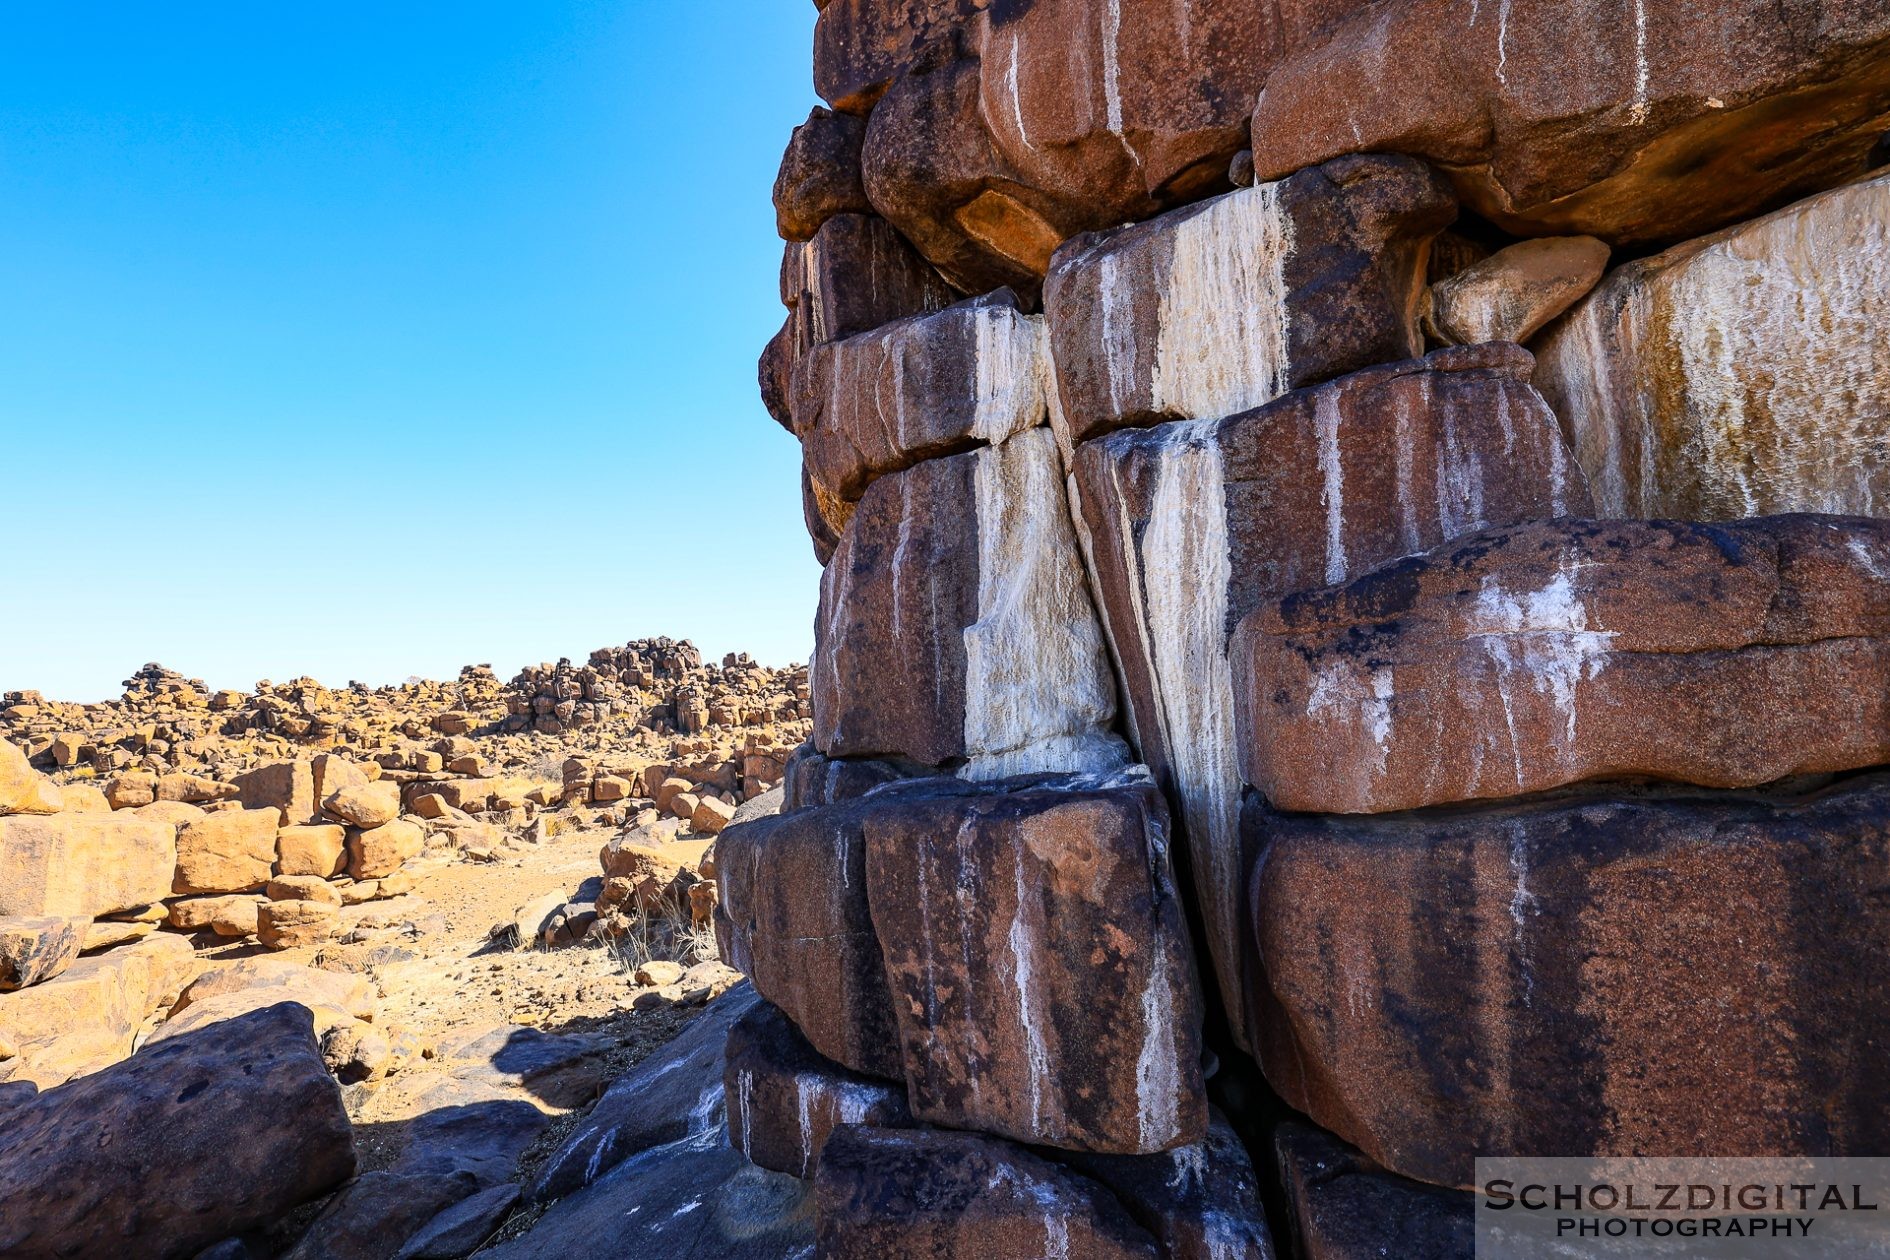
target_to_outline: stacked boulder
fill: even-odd
[[[801,445],[804,508],[821,576],[808,743],[784,765],[784,813],[728,827],[715,848],[724,953],[766,1001],[729,1039],[731,1137],[757,1164],[814,1181],[819,1255],[1267,1256],[1279,1236],[1303,1257],[1464,1256],[1477,1155],[1886,1155],[1880,896],[1890,760],[1890,428],[1890,175],[1890,16],[1877,4],[1680,6],[1632,0],[1300,4],[827,0],[816,27],[815,85],[828,104],[794,132],[775,188],[789,320],[760,363],[764,401]],[[1260,1212],[1260,1171],[1277,1179],[1273,1222]]]

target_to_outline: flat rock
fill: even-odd
[[[1228,655],[1228,635],[1243,616],[1289,592],[1327,584],[1488,526],[1592,512],[1585,481],[1567,450],[1555,418],[1527,382],[1533,361],[1516,346],[1486,345],[1439,351],[1423,359],[1365,369],[1225,419],[1120,431],[1078,447],[1072,473],[1095,585],[1120,672],[1139,752],[1179,805],[1198,901],[1227,1011],[1239,1012],[1245,928],[1233,674]],[[1232,1032],[1246,1038],[1244,1016]]]
[[[17,991],[53,978],[65,970],[76,959],[85,943],[88,921],[84,918],[0,916],[0,992]]]
[[[285,1004],[163,1043],[81,1080],[42,1093],[6,1112],[8,1142],[0,1150],[0,1252],[21,1259],[121,1254],[131,1239],[139,1255],[185,1258],[222,1239],[260,1226],[342,1182],[355,1170],[354,1142],[339,1090],[323,1064],[305,1011]]]
[[[1074,237],[1058,248],[1045,285],[1043,298],[1058,388],[1051,419],[1068,441],[1079,442],[1114,429],[1187,419],[1214,419],[1251,409],[1291,390],[1378,363],[1408,359],[1423,351],[1418,315],[1430,240],[1455,218],[1455,203],[1437,175],[1408,158],[1373,156],[1344,159],[1282,180],[1239,190],[1117,230]]]
[[[864,758],[830,758],[821,753],[809,742],[796,747],[785,764],[778,812],[785,813],[816,806],[835,804],[858,797],[883,784],[938,773],[931,768],[892,760]],[[735,823],[747,821],[739,811]]]
[[[928,1122],[995,1133],[1038,1144],[1105,1153],[1151,1153],[1201,1140],[1208,1124],[1201,1059],[1203,1004],[1187,928],[1168,862],[1166,807],[1145,771],[1137,768],[1114,777],[1074,776],[1012,781],[975,794],[904,801],[866,815],[866,880],[873,925],[883,953],[913,1113]]]
[[[187,939],[163,933],[79,959],[54,978],[0,998],[0,1040],[15,1046],[16,1057],[0,1064],[8,1079],[32,1081],[44,1089],[121,1061],[132,1053],[134,1037],[147,1018],[170,1005],[200,967]]]
[[[1779,516],[1714,526],[1658,521],[1566,521],[1489,531],[1380,569],[1346,585],[1295,595],[1261,608],[1240,623],[1232,648],[1242,774],[1280,809],[1366,814],[1527,793],[1591,779],[1641,777],[1714,787],[1749,787],[1796,775],[1847,770],[1890,762],[1890,714],[1879,701],[1890,663],[1890,524],[1857,517]]]
[[[731,988],[675,1038],[614,1081],[545,1164],[529,1192],[533,1202],[549,1202],[581,1189],[624,1161],[650,1149],[703,1134],[719,1126],[724,1111],[723,1078],[724,1053],[729,1028],[760,1001],[751,985],[744,983]]]
[[[47,816],[20,814],[0,818],[0,915],[94,917],[138,908],[170,896],[177,851],[175,829],[166,824],[120,814],[74,813]]]
[[[170,892],[181,895],[259,891],[271,877],[276,861],[280,812],[270,808],[219,810],[180,828],[176,835],[176,865]]]
[[[825,1260],[882,1260],[890,1256],[1015,1257],[1081,1257],[1086,1260],[1155,1260],[1159,1253],[1152,1239],[1104,1188],[999,1138],[944,1131],[886,1130],[848,1126],[835,1131],[827,1144],[815,1183],[817,1254]]]
[[[1890,1144],[1890,1115],[1877,1091],[1889,1068],[1890,1024],[1878,996],[1890,974],[1890,935],[1879,922],[1890,857],[1890,778],[1874,773],[1804,797],[1671,792],[1631,799],[1596,797],[1365,818],[1277,814],[1253,797],[1247,819],[1263,852],[1251,884],[1272,1032],[1259,1057],[1281,1097],[1394,1172],[1438,1184],[1469,1187],[1475,1156],[1826,1156],[1864,1154]]]
[[[870,485],[822,579],[811,680],[815,746],[829,756],[901,757],[928,766],[964,765],[963,774],[985,780],[1034,771],[1109,771],[1127,762],[1126,751],[1111,731],[1116,693],[1098,620],[1088,594],[1055,442],[1041,427],[975,452],[925,462]]]
[[[411,1236],[396,1255],[394,1260],[458,1260],[471,1254],[492,1235],[519,1198],[519,1187],[510,1183],[502,1183],[477,1192],[440,1212]]]
[[[1462,1260],[1475,1254],[1474,1200],[1471,1194],[1435,1188],[1389,1174],[1328,1133],[1297,1121],[1279,1125],[1273,1138],[1299,1258],[1303,1260],[1381,1260],[1389,1255],[1409,1260]]]
[[[1043,318],[1022,313],[1006,289],[935,312],[907,317],[862,334],[812,348],[801,360],[793,378],[792,427],[801,440],[809,477],[843,499],[856,502],[873,479],[929,459],[1000,441],[1047,421],[1045,340]]]
[[[1267,81],[1251,120],[1257,177],[1268,180],[1349,153],[1400,152],[1428,159],[1448,173],[1464,202],[1517,236],[1589,234],[1618,244],[1682,239],[1762,212],[1790,197],[1831,187],[1865,173],[1872,147],[1890,122],[1890,16],[1876,0],[1840,0],[1784,10],[1766,0],[1729,0],[1706,7],[1675,0],[1509,0],[1499,5],[1422,0],[1362,11],[1328,36],[1289,52]]]
[[[1813,197],[1772,215],[1622,266],[1541,339],[1537,382],[1571,431],[1579,460],[1591,475],[1600,512],[1608,516],[1727,520],[1796,510],[1881,516],[1890,500],[1890,407],[1890,364],[1883,353],[1881,332],[1890,313],[1890,176]]]
[[[754,1164],[803,1179],[812,1178],[829,1135],[842,1125],[868,1125],[878,1128],[910,1127],[912,1120],[903,1083],[893,1084],[852,1073],[819,1055],[784,1014],[765,1003],[758,1003],[730,1028],[724,1080],[730,1142]]]

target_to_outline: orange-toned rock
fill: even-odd
[[[0,916],[0,992],[15,991],[53,978],[66,969],[78,956],[85,939],[86,919],[52,916],[24,917],[18,916]]]
[[[80,813],[49,816],[19,815],[0,819],[0,915],[65,915],[90,918],[149,905],[170,895],[177,851],[176,831],[172,826],[122,813]]]
[[[162,933],[95,955],[82,957],[57,977],[0,998],[0,1038],[18,1047],[18,1061],[9,1080],[29,1080],[45,1088],[118,1061],[131,1054],[133,1035],[148,1016],[171,1003],[200,967],[187,939]]]
[[[62,804],[62,812],[79,813],[109,813],[113,808],[102,791],[91,783],[69,784],[59,788]]]
[[[293,760],[265,765],[236,776],[232,780],[238,790],[238,798],[245,807],[255,809],[274,807],[281,811],[283,824],[291,827],[319,822],[312,768],[307,761]]]
[[[394,821],[400,814],[400,794],[398,786],[392,782],[378,783],[364,782],[347,786],[322,799],[323,809],[327,814],[354,827],[373,828]]]
[[[32,769],[24,752],[9,740],[0,737],[0,816],[19,814],[45,815],[57,813],[63,808],[63,799],[55,785],[49,779]]]
[[[254,935],[258,925],[258,909],[263,899],[250,893],[182,898],[172,901],[169,908],[169,921],[172,926],[185,931],[211,930],[220,936],[233,938]]]
[[[318,901],[303,900],[266,901],[258,907],[257,939],[266,947],[279,950],[319,944],[332,938],[339,928],[338,906]]]
[[[272,808],[214,811],[201,820],[187,825],[177,832],[177,864],[171,891],[179,895],[244,892],[261,888],[273,872],[280,811]]]
[[[316,876],[324,879],[341,873],[346,867],[346,829],[336,824],[281,827],[277,834],[277,857],[274,873],[285,876]]]
[[[348,873],[357,880],[370,880],[392,875],[409,859],[418,855],[425,850],[425,832],[418,824],[396,818],[379,826],[351,831],[348,838]]]

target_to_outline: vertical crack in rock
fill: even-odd
[[[1293,246],[1293,226],[1281,203],[1279,184],[1266,184],[1230,193],[1176,225],[1172,261],[1160,301],[1158,346],[1152,386],[1153,408],[1183,417],[1223,417],[1270,401],[1290,388],[1287,293],[1284,268]],[[1121,398],[1113,343],[1107,352],[1113,398]],[[1105,320],[1109,310],[1110,271],[1105,270]],[[1105,269],[1115,260],[1105,255]]]
[[[1128,764],[1127,748],[1108,729],[1116,710],[1115,688],[1065,500],[1062,472],[1053,434],[1041,427],[978,453],[974,477],[979,555],[977,621],[964,630],[966,681],[963,778],[990,780],[1040,771],[1109,772]]]

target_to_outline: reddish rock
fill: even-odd
[[[817,560],[823,567],[829,563],[851,518],[855,505],[815,484],[803,464],[801,475],[803,520],[809,534]],[[784,417],[781,423],[791,428],[790,422]]]
[[[1114,777],[1074,776],[1014,780],[974,794],[911,799],[865,813],[866,880],[873,927],[882,949],[914,1115],[926,1121],[1070,1149],[1126,1154],[1158,1152],[1201,1140],[1208,1124],[1201,1061],[1202,1003],[1186,924],[1169,869],[1167,815],[1160,794],[1139,768]]]
[[[1269,179],[1352,152],[1401,152],[1427,158],[1449,172],[1463,200],[1497,225],[1521,235],[1593,234],[1616,244],[1684,238],[1754,215],[1789,197],[1836,185],[1865,172],[1871,147],[1890,126],[1890,15],[1877,0],[1832,0],[1781,7],[1770,0],[1728,0],[1705,7],[1671,0],[1506,0],[1499,5],[1417,0],[1366,10],[1322,40],[1289,54],[1268,79],[1252,119],[1257,176]]]
[[[846,1127],[836,1130],[826,1145],[815,1182],[816,1253],[825,1260],[885,1260],[889,1257],[1080,1257],[1084,1260],[1155,1260],[1159,1254],[1152,1239],[1103,1188],[1003,1140],[967,1133]]]
[[[1531,239],[1514,244],[1431,285],[1425,324],[1427,335],[1446,344],[1466,345],[1498,340],[1523,343],[1589,293],[1602,278],[1611,254],[1606,244],[1590,236]]]
[[[1242,773],[1281,809],[1364,814],[1532,792],[1590,779],[1642,777],[1715,787],[1748,787],[1795,775],[1846,770],[1890,762],[1890,710],[1881,701],[1890,662],[1890,523],[1847,517],[1781,516],[1714,526],[1670,522],[1572,521],[1490,531],[1396,563],[1350,583],[1264,605],[1241,623],[1231,648]]]
[[[836,109],[863,116],[871,110],[890,82],[914,61],[926,47],[961,27],[987,0],[829,0],[821,8],[814,39],[814,81],[816,93]]]
[[[813,347],[795,371],[791,426],[803,443],[805,466],[813,481],[847,501],[857,501],[873,478],[931,459],[1002,441],[1047,421],[1045,340],[1042,319],[1020,313],[1012,293],[1003,290],[933,313],[909,317],[844,340]]]
[[[730,1143],[758,1166],[804,1179],[813,1177],[829,1135],[841,1125],[869,1125],[880,1128],[910,1127],[912,1121],[903,1087],[853,1074],[819,1055],[779,1010],[762,1002],[729,1030],[724,1081]]]
[[[1795,510],[1882,516],[1890,499],[1890,357],[1883,353],[1882,329],[1890,319],[1890,253],[1883,226],[1890,218],[1890,176],[1811,198],[1772,215],[1622,266],[1542,338],[1538,383],[1567,427],[1594,485],[1600,515],[1722,521]]]
[[[1471,1194],[1440,1189],[1391,1175],[1326,1132],[1298,1122],[1288,1122],[1275,1130],[1274,1145],[1299,1260],[1379,1260],[1392,1255],[1408,1260],[1463,1260],[1475,1252],[1474,1200]]]
[[[333,1188],[354,1173],[355,1150],[339,1087],[325,1070],[306,1009],[286,1003],[164,1041],[121,1063],[21,1102],[6,1112],[7,1141],[0,1149],[0,1253],[23,1260],[134,1254],[159,1258],[187,1257],[227,1237],[275,1222],[284,1212]]]
[[[1270,1020],[1261,1063],[1284,1099],[1395,1172],[1438,1184],[1470,1186],[1475,1156],[1858,1156],[1890,1145],[1890,1115],[1878,1093],[1890,1064],[1890,1022],[1879,997],[1890,976],[1890,919],[1882,909],[1890,860],[1890,777],[1875,773],[1808,796],[1670,793],[1625,800],[1590,797],[1454,811],[1350,818],[1276,814],[1252,797],[1246,820],[1263,852],[1251,884]]]
[[[809,241],[827,219],[841,213],[872,213],[861,179],[861,146],[866,130],[862,119],[816,107],[803,124],[795,128],[782,160],[773,191],[778,233],[788,241]]]
[[[1226,419],[1121,431],[1079,446],[1072,468],[1094,576],[1141,756],[1179,804],[1199,905],[1228,1011],[1239,1012],[1245,927],[1233,681],[1227,650],[1229,632],[1246,614],[1287,592],[1325,584],[1478,529],[1591,511],[1586,485],[1547,406],[1527,383],[1533,360],[1516,346],[1492,344],[1436,352],[1425,359],[1363,370]],[[1232,1030],[1245,1043],[1244,1016]]]
[[[783,302],[794,312],[795,358],[811,346],[856,335],[902,317],[947,307],[958,297],[884,219],[862,214],[838,214],[827,220],[809,241],[785,246],[782,282]]]
[[[811,683],[815,746],[829,756],[900,757],[929,766],[965,765],[966,776],[986,779],[1042,770],[1114,770],[1127,760],[1120,741],[1109,730],[1115,712],[1115,689],[1067,507],[1060,461],[1049,431],[1039,427],[994,447],[924,463],[871,484],[822,578]]]
[[[1058,1159],[1108,1189],[1157,1243],[1163,1260],[1273,1260],[1274,1250],[1260,1196],[1259,1179],[1242,1141],[1220,1112],[1211,1112],[1208,1134],[1202,1141],[1158,1155],[1096,1155],[1063,1152]]]
[[[883,964],[868,905],[863,819],[877,805],[859,801],[760,818],[728,827],[717,839],[718,904],[716,922],[722,957],[752,980],[757,991],[791,1018],[819,1053],[851,1070],[902,1081],[903,1067]]]
[[[1182,419],[1219,418],[1261,405],[1288,391],[1373,364],[1410,358],[1423,350],[1419,313],[1430,240],[1455,218],[1455,204],[1440,179],[1414,160],[1359,156],[1301,172],[1281,181],[1241,190],[1119,230],[1076,237],[1059,248],[1045,285],[1043,299],[1059,391],[1052,421],[1075,442],[1118,428]]]

